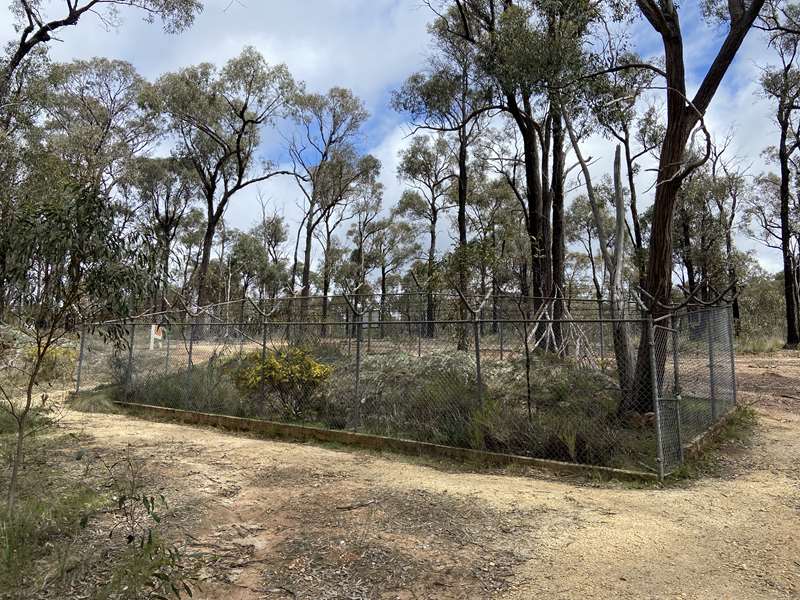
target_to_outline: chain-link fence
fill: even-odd
[[[115,400],[365,433],[486,451],[665,474],[682,464],[684,449],[736,405],[730,312],[727,307],[688,309],[657,319],[627,309],[633,317],[611,319],[609,307],[592,301],[559,305],[559,301],[525,302],[510,298],[475,309],[468,300],[439,299],[439,315],[450,317],[428,320],[426,299],[399,297],[379,306],[348,299],[330,303],[323,318],[318,300],[291,299],[273,307],[244,305],[234,321],[207,314],[160,315],[157,321],[127,323],[127,340],[114,346],[94,336],[83,336],[78,367],[78,388],[106,385]]]

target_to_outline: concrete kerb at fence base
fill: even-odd
[[[589,475],[595,474],[607,479],[631,481],[658,481],[658,474],[651,473],[543,459],[446,446],[431,443],[360,433],[236,417],[116,401],[116,405],[137,416],[162,418],[189,424],[211,426],[228,430],[256,433],[288,441],[333,443],[380,451],[387,451],[410,456],[423,456],[496,466],[506,466],[515,465],[543,469],[557,473],[565,473]]]

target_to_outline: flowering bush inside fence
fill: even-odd
[[[304,349],[294,347],[284,350],[276,350],[265,353],[263,360],[260,352],[253,352],[246,355],[232,373],[232,378],[237,387],[244,393],[253,394],[258,393],[263,385],[268,393],[272,392],[277,398],[284,409],[293,416],[300,417],[309,409],[309,405],[315,393],[328,379],[334,370],[329,366],[318,362]]]

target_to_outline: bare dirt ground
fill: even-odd
[[[710,476],[665,488],[560,480],[541,473],[476,473],[452,464],[421,464],[398,457],[248,438],[211,430],[144,421],[117,415],[67,414],[67,427],[85,432],[87,451],[100,455],[118,454],[127,448],[146,461],[149,473],[170,501],[171,513],[165,521],[174,539],[184,542],[198,569],[203,588],[194,597],[231,600],[309,598],[510,598],[800,598],[800,354],[738,358],[740,399],[757,407],[761,420],[749,444],[727,444]]]

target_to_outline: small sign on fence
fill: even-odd
[[[150,338],[149,349],[153,350],[157,341],[158,347],[160,348],[166,334],[163,328],[159,325],[153,324],[150,328]]]

